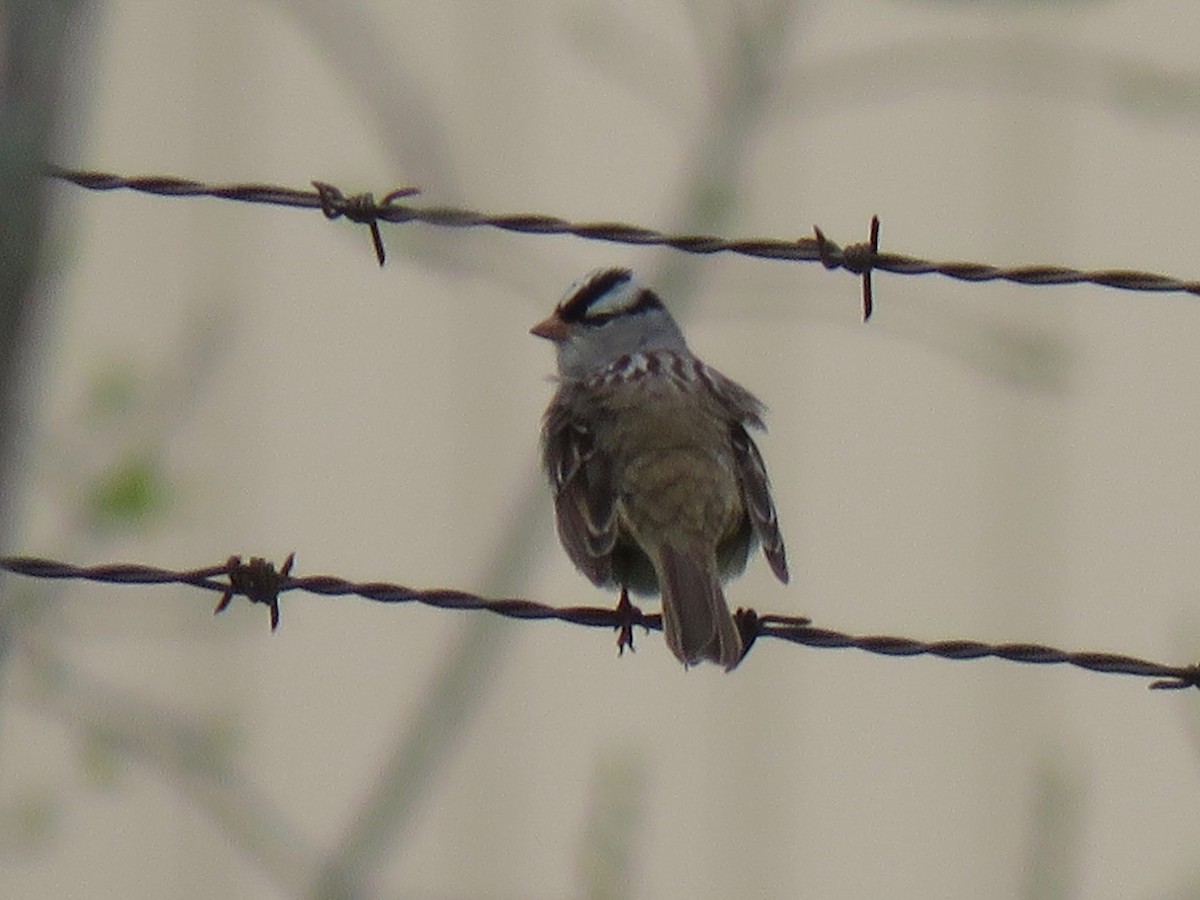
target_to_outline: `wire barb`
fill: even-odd
[[[235,555],[228,558],[225,569],[229,582],[214,610],[214,615],[223,612],[229,605],[235,595],[246,596],[251,603],[260,603],[268,606],[270,613],[270,624],[272,633],[278,628],[280,617],[278,599],[279,593],[287,587],[295,556],[294,552],[287,556],[282,567],[277,572],[273,564],[261,557],[251,557],[248,563],[243,563],[240,556]]]
[[[1200,688],[1200,664],[1181,668],[1173,677],[1154,681],[1148,687],[1153,690],[1180,690],[1192,687]]]
[[[871,317],[873,310],[873,293],[871,273],[875,265],[878,254],[880,223],[879,216],[875,215],[871,219],[868,242],[849,245],[844,249],[828,239],[819,227],[814,225],[815,238],[820,261],[827,270],[842,268],[861,277],[862,287],[862,320],[865,324]]]
[[[378,234],[378,222],[417,223],[446,228],[489,228],[534,235],[573,235],[582,239],[638,246],[663,246],[694,254],[731,253],[759,259],[823,263],[828,268],[843,268],[863,278],[864,318],[869,317],[873,303],[869,274],[880,271],[903,275],[938,275],[966,282],[1002,281],[1031,286],[1090,284],[1119,290],[1200,295],[1200,282],[1147,272],[1119,269],[1089,271],[1057,266],[1033,265],[1006,268],[977,262],[937,261],[895,253],[878,253],[878,222],[873,219],[870,241],[841,249],[816,228],[816,239],[724,238],[708,235],[666,233],[630,224],[607,222],[577,222],[542,214],[494,214],[454,207],[416,207],[396,201],[418,192],[413,188],[400,188],[376,204],[369,193],[349,197],[322,181],[314,192],[257,183],[215,185],[169,176],[124,177],[117,174],[74,170],[51,166],[45,174],[90,190],[108,191],[124,189],[162,196],[185,197],[204,196],[240,202],[320,209],[330,218],[345,216],[370,227],[378,261],[383,262],[383,246]]]
[[[505,617],[526,620],[555,620],[577,625],[617,629],[619,650],[633,649],[632,628],[662,631],[662,615],[644,613],[623,595],[615,608],[589,607],[554,607],[523,599],[490,599],[455,589],[418,589],[382,582],[357,583],[330,576],[292,576],[293,553],[280,568],[257,556],[245,563],[236,554],[220,565],[201,569],[177,571],[133,564],[81,567],[58,561],[25,557],[0,557],[0,569],[34,578],[67,579],[116,584],[181,584],[221,593],[215,613],[226,609],[236,594],[270,607],[272,631],[279,623],[279,594],[295,590],[326,596],[352,595],[382,603],[418,603],[439,609],[486,610]],[[1088,671],[1156,679],[1148,686],[1156,691],[1200,687],[1200,664],[1172,666],[1122,654],[1088,651],[1066,651],[1042,645],[1023,643],[992,644],[968,640],[921,641],[897,636],[854,635],[812,626],[808,618],[770,614],[759,615],[753,609],[739,609],[734,616],[745,647],[743,659],[759,638],[772,638],[817,649],[854,649],[889,657],[931,656],[962,661],[992,658],[1016,663],[1046,665],[1068,665]]]
[[[354,222],[368,225],[378,264],[382,268],[386,261],[386,254],[379,228],[379,211],[392,205],[396,200],[419,193],[419,189],[411,187],[395,189],[387,194],[381,204],[376,203],[373,195],[369,192],[347,197],[336,186],[313,180],[312,184],[320,200],[322,210],[327,219],[333,220],[343,216]]]

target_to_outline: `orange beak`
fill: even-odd
[[[568,327],[555,312],[529,330],[531,334],[557,343],[565,341],[568,336]]]

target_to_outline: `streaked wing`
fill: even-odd
[[[766,429],[762,419],[763,406],[759,400],[738,384],[702,362],[699,366],[699,374],[730,417],[730,434],[737,476],[744,504],[750,519],[752,528],[775,575],[782,583],[788,583],[789,577],[785,549],[769,487],[769,482],[763,460],[746,427]]]
[[[699,360],[695,360],[696,373],[732,419],[736,422],[765,431],[765,425],[762,418],[764,410],[763,404],[753,395],[740,385]]]
[[[749,515],[754,532],[762,546],[764,554],[773,572],[781,582],[787,583],[789,579],[785,548],[770,492],[768,479],[762,458],[754,442],[743,425],[736,423],[731,426],[731,439],[735,460],[737,476],[744,504]]]
[[[543,431],[543,462],[554,492],[556,519],[560,540],[572,561],[588,578],[598,585],[610,584],[612,580],[611,556],[617,535],[617,521],[610,460],[596,449],[593,436],[586,426],[569,415],[570,402],[559,396],[548,411]]]

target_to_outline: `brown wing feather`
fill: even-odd
[[[789,577],[785,549],[770,491],[768,478],[763,460],[746,426],[766,430],[762,418],[764,408],[760,401],[735,382],[710,367],[702,366],[701,376],[733,420],[730,427],[731,440],[742,499],[749,515],[754,533],[762,546],[764,554],[773,572],[781,582],[788,583]]]
[[[764,554],[777,578],[786,585],[789,579],[785,548],[776,513],[770,493],[768,479],[762,458],[754,442],[742,425],[736,424],[730,429],[738,480],[744,505],[749,515],[753,529],[762,546]]]
[[[596,449],[591,431],[567,411],[574,408],[570,393],[577,388],[572,384],[564,384],[548,410],[543,429],[543,463],[554,493],[557,528],[561,543],[574,564],[595,584],[603,586],[613,583],[611,556],[617,535],[617,521],[610,460]]]

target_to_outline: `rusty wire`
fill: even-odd
[[[293,554],[279,567],[257,556],[244,563],[238,555],[217,566],[180,571],[135,564],[114,564],[85,567],[51,560],[27,557],[0,557],[0,570],[42,579],[65,579],[125,585],[180,584],[212,591],[221,595],[214,612],[226,610],[235,595],[269,607],[272,631],[279,625],[279,595],[294,590],[325,596],[355,596],[381,603],[416,603],[445,610],[484,610],[509,618],[528,620],[555,620],[577,625],[617,630],[619,650],[633,647],[633,628],[661,631],[661,615],[643,612],[625,599],[614,608],[587,606],[555,607],[524,599],[490,599],[455,589],[418,589],[385,582],[358,583],[334,576],[292,576]],[[1153,689],[1180,689],[1200,686],[1200,665],[1173,666],[1121,654],[1089,651],[1067,651],[1031,643],[988,643],[971,640],[921,641],[904,637],[848,634],[812,626],[806,618],[760,614],[740,608],[736,616],[748,653],[758,638],[773,638],[822,650],[852,648],[888,657],[932,656],[952,660],[995,659],[1037,665],[1063,664],[1090,671],[1156,679],[1148,686]]]
[[[418,223],[447,228],[487,227],[527,234],[569,234],[585,239],[624,244],[664,246],[694,254],[732,253],[755,258],[822,263],[827,268],[842,268],[862,278],[864,319],[870,316],[871,300],[870,272],[881,271],[904,275],[936,274],[967,282],[1002,281],[1031,286],[1089,284],[1127,291],[1184,293],[1200,297],[1200,282],[1147,272],[1119,269],[1087,270],[1047,265],[1005,267],[967,261],[938,261],[878,250],[878,220],[872,220],[870,240],[841,247],[815,228],[815,236],[793,239],[749,238],[729,239],[708,235],[663,233],[649,228],[616,222],[578,222],[543,214],[491,214],[463,208],[436,206],[416,206],[399,201],[419,192],[411,186],[394,190],[377,203],[369,192],[350,196],[330,184],[315,182],[311,191],[257,183],[215,185],[171,176],[124,177],[117,174],[50,167],[46,174],[91,190],[130,190],[162,196],[210,197],[241,202],[319,209],[329,218],[344,217],[369,227],[379,265],[386,260],[377,223]]]
[[[872,314],[872,271],[909,275],[934,274],[969,282],[1002,281],[1030,286],[1088,284],[1129,291],[1185,293],[1200,296],[1200,282],[1132,270],[1086,270],[1046,265],[1003,267],[973,262],[931,260],[878,250],[879,222],[873,218],[868,241],[841,247],[814,227],[814,236],[788,240],[761,238],[727,239],[711,235],[669,234],[638,226],[611,222],[576,222],[543,214],[493,214],[453,207],[420,207],[398,202],[417,193],[411,186],[392,191],[377,203],[370,193],[348,196],[332,185],[315,181],[311,191],[258,183],[216,185],[170,176],[125,176],[52,167],[46,174],[91,190],[130,190],[162,196],[202,196],[241,202],[318,209],[329,219],[343,217],[368,226],[379,265],[386,261],[378,223],[417,223],[450,228],[487,227],[527,234],[570,234],[584,239],[634,245],[657,245],[697,254],[732,253],[755,258],[822,263],[828,269],[842,268],[862,278],[864,320]],[[81,567],[50,560],[21,557],[0,558],[0,569],[37,578],[82,580],[118,584],[183,584],[221,593],[215,612],[223,611],[236,595],[269,606],[272,630],[279,623],[279,595],[293,589],[328,596],[354,595],[377,602],[398,603],[414,602],[441,609],[484,610],[516,619],[552,619],[585,626],[617,629],[619,648],[632,647],[633,629],[661,630],[661,617],[624,602],[615,607],[554,607],[523,599],[489,599],[453,589],[422,590],[383,582],[358,583],[331,576],[291,576],[292,556],[279,568],[257,556],[245,563],[236,555],[217,567],[180,571],[128,564]],[[1120,654],[1065,651],[1037,644],[953,640],[928,642],[899,637],[850,634],[814,627],[805,619],[738,610],[737,619],[748,651],[760,636],[817,648],[852,648],[887,656],[930,655],[946,659],[968,660],[988,657],[1029,664],[1064,664],[1091,671],[1153,678],[1152,689],[1200,688],[1200,665],[1171,666]]]

